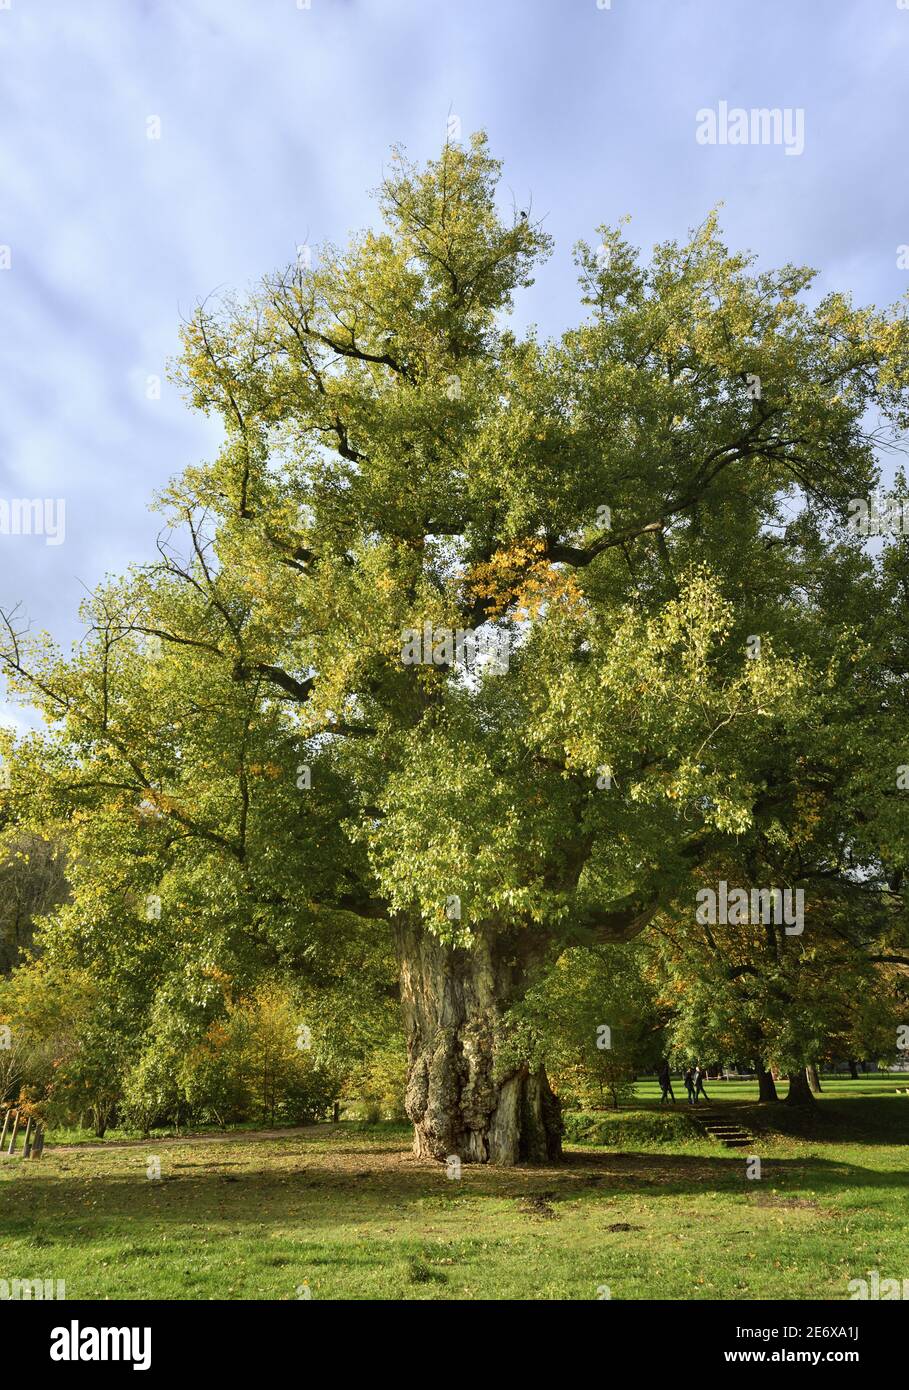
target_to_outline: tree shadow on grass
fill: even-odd
[[[811,1205],[846,1189],[909,1189],[909,1170],[882,1171],[820,1158],[764,1158],[761,1183],[747,1179],[746,1151],[717,1157],[629,1152],[571,1152],[557,1165],[500,1169],[464,1165],[460,1181],[449,1181],[445,1166],[426,1164],[406,1154],[356,1154],[357,1165],[326,1161],[304,1152],[252,1156],[242,1173],[227,1173],[210,1151],[195,1164],[170,1169],[162,1163],[162,1181],[149,1181],[134,1171],[61,1173],[54,1170],[6,1188],[0,1237],[90,1245],[100,1236],[127,1243],[149,1225],[224,1228],[294,1227],[298,1233],[322,1237],[341,1226],[393,1228],[397,1222],[460,1210],[479,1215],[485,1199],[521,1203],[532,1219],[537,1198],[558,1213],[559,1204],[582,1201],[598,1205],[634,1193],[654,1199],[717,1193],[753,1200],[757,1205]]]
[[[801,1108],[783,1103],[747,1106],[736,1112],[743,1123],[751,1123],[756,1133],[776,1133],[784,1136],[822,1143],[836,1143],[852,1145],[888,1145],[909,1144],[909,1097],[844,1097],[826,1098],[822,1097],[812,1106]]]
[[[619,1121],[637,1111],[665,1116],[674,1115],[696,1120],[699,1113],[716,1112],[757,1135],[800,1139],[810,1142],[857,1145],[909,1145],[909,1095],[901,1096],[895,1093],[888,1096],[844,1095],[829,1096],[822,1094],[812,1107],[789,1106],[785,1100],[761,1103],[754,1099],[740,1099],[711,1094],[710,1102],[691,1107],[682,1099],[673,1106],[650,1100],[637,1101],[625,1110],[596,1112],[607,1124],[611,1120]]]

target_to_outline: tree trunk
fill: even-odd
[[[806,1068],[798,1071],[788,1073],[789,1091],[787,1098],[787,1103],[795,1106],[813,1106],[815,1102],[809,1083]]]
[[[759,1102],[773,1102],[778,1101],[778,1094],[772,1073],[764,1068],[763,1061],[757,1060],[756,1069],[759,1087]]]
[[[419,924],[402,923],[396,933],[401,975],[401,993],[408,1047],[408,1082],[404,1107],[414,1126],[414,1152],[418,1157],[504,1164],[549,1161],[561,1157],[561,1107],[541,1066],[533,1066],[509,1049],[505,1010],[524,995],[534,965],[542,958],[546,943],[532,932],[478,935],[472,949],[454,948],[441,942]]]
[[[856,1059],[850,1058],[848,1062],[850,1077],[853,1079],[859,1079],[859,1073]]]
[[[822,1089],[816,1064],[809,1064],[806,1070],[808,1081],[812,1091],[816,1094],[822,1093]]]

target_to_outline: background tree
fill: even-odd
[[[782,925],[707,925],[683,920],[658,923],[651,938],[662,1002],[669,1012],[669,1031],[675,1050],[688,1057],[741,1058],[756,1068],[761,1100],[777,1100],[774,1071],[789,1077],[791,1103],[810,1104],[812,1097],[804,1072],[819,1059],[843,1060],[857,1050],[867,1055],[892,1057],[896,1049],[897,1026],[905,1010],[905,997],[897,967],[872,960],[873,947],[859,941],[858,923],[823,922],[819,911],[806,921],[804,935],[787,936]]]
[[[553,968],[532,985],[509,1019],[518,1040],[529,1055],[535,1046],[562,1103],[577,1108],[602,1108],[610,1103],[615,1108],[632,1100],[637,1072],[657,1069],[665,1048],[653,992],[648,983],[637,943],[629,946],[573,947],[560,956]]]
[[[65,857],[60,844],[12,826],[0,840],[0,975],[9,973],[33,946],[36,921],[61,903],[66,896]]]

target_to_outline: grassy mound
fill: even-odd
[[[603,1112],[568,1112],[564,1115],[565,1139],[568,1143],[588,1144],[629,1149],[672,1144],[702,1137],[701,1132],[687,1113],[668,1109],[664,1111],[647,1110]]]

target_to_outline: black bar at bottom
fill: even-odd
[[[28,1348],[28,1364],[55,1377],[83,1373],[95,1378],[109,1373],[168,1374],[269,1373],[280,1365],[309,1377],[319,1363],[342,1371],[348,1382],[362,1356],[363,1375],[373,1377],[380,1363],[389,1371],[400,1356],[412,1363],[416,1343],[445,1344],[445,1361],[455,1370],[459,1346],[472,1357],[478,1335],[484,1341],[484,1372],[488,1372],[502,1317],[507,1318],[507,1346],[513,1375],[520,1355],[522,1307],[528,1310],[527,1354],[537,1356],[541,1331],[558,1357],[574,1345],[603,1360],[604,1375],[616,1356],[642,1372],[721,1369],[733,1378],[740,1366],[767,1372],[785,1364],[820,1369],[837,1366],[863,1373],[904,1363],[907,1330],[906,1311],[899,1301],[800,1302],[630,1302],[602,1300],[582,1317],[577,1305],[548,1303],[545,1326],[533,1305],[489,1303],[469,1311],[463,1304],[438,1307],[444,1300],[396,1302],[334,1302],[304,1300],[277,1302],[141,1302],[7,1301],[0,1304],[0,1336],[6,1345]]]

